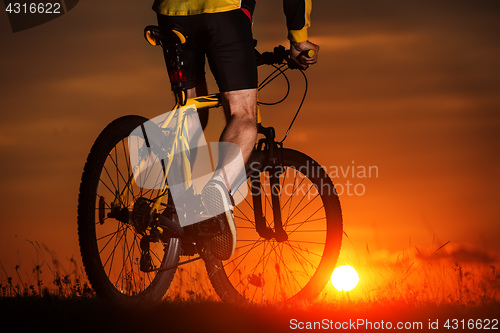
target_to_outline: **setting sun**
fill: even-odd
[[[359,281],[359,277],[355,269],[348,265],[344,265],[336,268],[332,274],[331,281],[334,287],[339,291],[349,291],[355,288]]]

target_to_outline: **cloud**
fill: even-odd
[[[460,264],[464,263],[487,264],[492,264],[500,262],[500,253],[471,244],[463,243],[450,243],[433,251],[417,251],[416,256],[418,259],[426,261],[443,261]]]

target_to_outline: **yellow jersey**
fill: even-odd
[[[206,13],[215,13],[224,12],[241,8],[243,9],[251,16],[257,0],[155,0],[153,6],[153,10],[160,14],[170,16],[181,16],[194,15]],[[296,42],[306,41],[308,38],[307,30],[310,25],[310,15],[312,4],[312,0],[283,0],[283,7],[285,14],[289,33],[288,37],[291,41]]]

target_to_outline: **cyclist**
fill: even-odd
[[[219,141],[233,143],[239,146],[245,163],[249,159],[257,137],[256,117],[257,95],[257,69],[252,32],[252,16],[256,0],[155,0],[153,8],[157,13],[160,31],[168,32],[173,25],[179,26],[188,37],[184,51],[184,57],[189,64],[186,81],[188,98],[207,94],[207,87],[205,77],[205,55],[219,88],[223,107],[227,122]],[[236,240],[236,230],[232,213],[233,207],[230,189],[240,171],[240,166],[234,166],[233,155],[228,152],[219,153],[218,170],[202,191],[202,199],[209,213],[214,214],[225,210],[225,224],[222,234],[213,238],[208,245],[213,255],[223,260],[229,259],[235,250]],[[308,29],[310,22],[311,0],[284,0],[283,5],[290,44],[290,58],[304,69],[309,65],[316,63],[318,46],[308,41]],[[204,129],[208,120],[208,111],[199,109],[200,121]],[[313,57],[307,58],[303,52],[311,49],[317,52]]]

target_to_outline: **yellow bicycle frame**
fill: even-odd
[[[165,120],[160,123],[159,127],[165,129],[171,122],[173,118],[177,116],[177,118],[173,133],[174,133],[173,147],[167,155],[164,161],[164,175],[163,184],[165,184],[165,189],[155,200],[150,213],[157,213],[168,189],[167,180],[166,178],[174,160],[174,153],[180,149],[181,151],[181,167],[182,165],[186,189],[190,187],[192,183],[191,166],[188,158],[189,154],[189,129],[185,121],[186,117],[189,113],[202,108],[213,108],[221,105],[220,94],[212,94],[206,96],[196,97],[187,99],[185,106],[181,106],[178,102],[174,107]],[[135,177],[131,176],[122,192],[116,196],[114,201],[111,205],[112,207],[118,207],[124,202],[129,190],[135,183]],[[135,175],[140,174],[141,171],[146,169],[148,162],[145,158],[134,167],[132,174]]]

